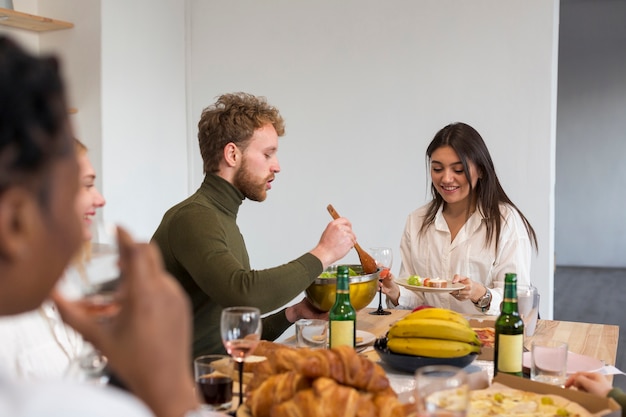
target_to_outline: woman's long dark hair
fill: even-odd
[[[484,218],[487,230],[485,242],[487,246],[495,239],[495,247],[497,252],[499,238],[502,226],[502,217],[499,206],[503,203],[510,205],[518,212],[524,224],[532,244],[537,250],[538,246],[537,238],[534,230],[524,215],[507,196],[500,183],[496,174],[493,162],[485,143],[480,135],[474,128],[467,124],[459,122],[447,125],[436,134],[426,150],[427,163],[430,164],[433,152],[443,146],[450,146],[456,153],[462,162],[464,173],[469,183],[471,197],[475,190],[476,201],[476,207]],[[431,192],[433,199],[429,205],[420,232],[423,233],[434,221],[436,214],[445,201],[431,182]],[[471,183],[469,167],[469,160],[473,163],[481,175],[474,190]],[[472,208],[468,205],[468,217]]]

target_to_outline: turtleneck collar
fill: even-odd
[[[206,174],[200,188],[202,190],[218,205],[222,207],[229,212],[236,216],[241,205],[245,197],[235,186],[218,175],[210,173],[211,174]]]

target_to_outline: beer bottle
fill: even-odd
[[[349,283],[349,273],[348,266],[342,265],[337,266],[336,291],[336,300],[329,312],[330,329],[329,338],[329,344],[331,348],[343,345],[354,347],[356,339],[356,311],[350,302]]]
[[[499,372],[510,374],[518,376],[522,376],[522,364],[524,333],[524,324],[518,310],[517,295],[517,276],[513,273],[506,273],[505,278],[504,297],[500,314],[495,323],[495,344],[494,367],[494,376]]]

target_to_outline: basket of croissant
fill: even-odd
[[[254,362],[254,368],[248,370],[254,375],[247,381],[245,405],[239,408],[237,416],[266,417],[322,417],[326,416],[361,417],[401,417],[416,416],[413,404],[401,403],[391,387],[384,371],[379,365],[358,354],[351,347],[342,347],[330,349],[313,349],[295,348],[275,343],[262,341],[255,350],[255,355],[266,357],[263,361]]]

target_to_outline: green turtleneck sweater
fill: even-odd
[[[159,246],[167,269],[182,285],[192,301],[194,319],[193,350],[194,357],[204,354],[225,353],[220,334],[220,316],[223,308],[233,306],[257,306],[264,314],[283,306],[308,287],[322,271],[322,264],[318,258],[308,253],[284,265],[264,270],[251,270],[243,237],[236,223],[238,211],[244,199],[243,194],[231,184],[217,175],[208,174],[196,193],[167,211],[151,240]],[[283,310],[263,319],[263,339],[274,340],[291,325]]]

